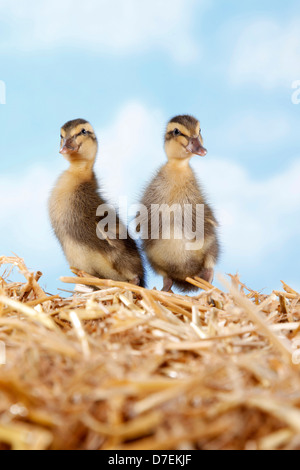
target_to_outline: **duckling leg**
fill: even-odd
[[[165,292],[169,292],[171,289],[173,285],[173,280],[169,278],[164,278],[164,283],[162,291]]]
[[[213,282],[214,276],[214,270],[211,268],[206,268],[200,273],[199,277],[204,280],[211,284]]]

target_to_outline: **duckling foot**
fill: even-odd
[[[165,292],[170,292],[171,289],[173,285],[173,280],[169,278],[164,278],[164,285],[162,291]]]
[[[199,277],[207,282],[211,284],[213,282],[214,276],[214,271],[215,270],[206,268],[200,273]]]
[[[129,282],[132,284],[138,286],[140,286],[141,282],[141,280],[139,276],[134,276],[136,277]]]

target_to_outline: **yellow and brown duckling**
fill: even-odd
[[[80,118],[66,123],[61,130],[61,147],[60,152],[70,163],[69,169],[61,175],[51,195],[49,205],[51,222],[56,235],[61,244],[69,265],[96,277],[134,283],[144,286],[144,271],[142,261],[135,241],[127,233],[127,239],[124,235],[127,231],[120,220],[114,209],[110,206],[110,211],[114,211],[116,232],[113,236],[109,233],[99,237],[98,223],[105,218],[96,215],[98,207],[107,204],[100,195],[97,180],[93,170],[98,148],[98,142],[94,131],[90,123]],[[119,236],[122,230],[122,237]]]
[[[218,224],[210,207],[207,203],[190,164],[190,160],[193,155],[205,156],[207,152],[203,145],[199,121],[193,117],[185,115],[175,117],[168,123],[165,138],[165,149],[168,159],[168,163],[162,167],[146,190],[142,202],[147,208],[148,219],[146,225],[142,224],[145,251],[151,265],[156,272],[164,277],[164,290],[169,291],[174,283],[182,292],[194,291],[194,287],[185,281],[187,277],[197,276],[211,283],[214,276],[214,268],[219,256],[219,245],[216,230]],[[189,215],[192,235],[185,236],[185,225],[188,221],[183,218],[172,215],[172,207],[182,208],[181,214],[183,215],[186,207]],[[162,223],[164,215],[170,216],[170,208],[171,214],[170,220],[171,225],[168,237],[163,236]],[[159,225],[158,236],[153,237],[153,220],[155,220],[155,211],[159,211]],[[204,206],[204,216],[198,225],[197,212],[198,204]]]

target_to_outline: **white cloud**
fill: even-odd
[[[255,149],[262,145],[274,146],[283,141],[290,134],[293,125],[289,117],[283,114],[276,114],[253,112],[246,113],[240,112],[239,115],[225,123],[219,130],[219,135],[223,134],[222,141],[233,148],[239,147],[244,148],[250,146]]]
[[[23,258],[31,271],[41,270],[44,275],[40,282],[43,287],[55,293],[59,285],[58,280],[59,276],[69,272],[61,250],[52,231],[49,220],[47,206],[49,194],[57,176],[62,167],[58,161],[55,172],[50,168],[39,166],[30,167],[22,174],[2,174],[0,178],[0,198],[1,202],[0,213],[0,242],[1,250],[0,255],[10,256],[14,253]],[[21,279],[18,277],[10,276],[10,279]],[[65,288],[62,284],[60,287]]]
[[[230,68],[230,79],[235,84],[254,84],[269,89],[280,86],[292,88],[292,82],[300,78],[300,18],[298,17],[287,23],[283,21],[278,22],[267,19],[257,20],[244,29],[237,41]]]
[[[12,45],[21,49],[34,50],[50,47],[61,47],[65,45],[79,47],[84,51],[95,51],[100,54],[112,53],[132,53],[144,51],[149,49],[166,50],[176,60],[182,62],[188,62],[199,52],[197,46],[191,37],[190,30],[196,0],[152,0],[151,2],[144,0],[87,0],[83,2],[79,0],[43,0],[39,2],[35,0],[19,1],[2,0],[0,7],[0,19],[9,24],[9,33],[7,37],[7,43],[2,46],[7,47]],[[200,0],[203,4],[207,0]]]
[[[289,243],[300,235],[299,215],[300,209],[300,159],[295,160],[284,172],[266,177],[258,181],[251,178],[247,170],[238,164],[224,160],[209,158],[197,165],[201,179],[209,193],[209,198],[215,207],[221,226],[221,237],[224,250],[224,260],[238,269],[242,266],[247,267],[259,266],[272,256],[276,256],[277,252],[290,247]]]
[[[165,158],[163,150],[163,133],[166,119],[162,112],[158,109],[148,109],[138,102],[130,102],[123,107],[118,114],[114,123],[108,127],[97,132],[99,140],[99,151],[96,166],[107,195],[115,201],[121,196],[130,195],[131,202],[138,198],[142,189],[151,176],[152,172],[162,164]]]
[[[247,281],[247,273],[254,268],[259,270],[262,265],[268,265],[268,260],[273,260],[279,251],[285,253],[290,247],[291,242],[300,236],[299,214],[300,210],[300,160],[296,160],[287,167],[285,171],[274,175],[267,175],[259,181],[252,178],[249,173],[242,165],[211,156],[204,159],[194,158],[193,165],[208,194],[208,199],[212,202],[221,225],[221,240],[223,248],[222,265],[224,270],[233,272],[239,270],[243,272],[243,278]],[[167,119],[160,110],[146,108],[141,103],[131,102],[122,108],[115,121],[105,129],[97,131],[99,142],[99,154],[96,169],[108,198],[117,201],[120,195],[128,195],[131,203],[137,201],[142,189],[149,180],[151,176],[165,161],[162,142],[164,127]],[[6,202],[0,206],[0,243],[3,250],[16,252],[21,256],[25,256],[29,263],[35,262],[35,269],[40,268],[39,260],[43,259],[45,273],[63,261],[59,246],[51,232],[47,211],[47,199],[52,186],[62,169],[68,165],[58,159],[55,170],[41,167],[33,167],[23,175],[7,174],[0,177],[0,200]],[[291,267],[290,277],[296,276],[296,270]]]
[[[19,249],[26,249],[34,251],[47,252],[51,245],[53,248],[51,229],[48,221],[47,202],[50,192],[56,177],[55,173],[46,168],[34,166],[21,175],[7,174],[0,177],[0,200],[6,203],[1,203],[0,216],[0,222],[1,244],[2,248],[10,243],[10,250],[20,254]]]

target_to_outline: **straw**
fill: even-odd
[[[38,449],[127,450],[300,449],[300,295],[290,286],[283,282],[283,290],[262,294],[247,287],[237,276],[230,276],[224,292],[200,278],[186,280],[201,290],[193,297],[147,289],[127,283],[99,279],[74,269],[75,276],[61,278],[71,289],[64,296],[47,294],[39,285],[43,273],[29,271],[21,257],[4,257],[0,258],[0,381],[0,449]],[[23,276],[24,282],[14,282],[10,280],[16,268]],[[96,286],[99,290],[86,290],[75,286]]]

